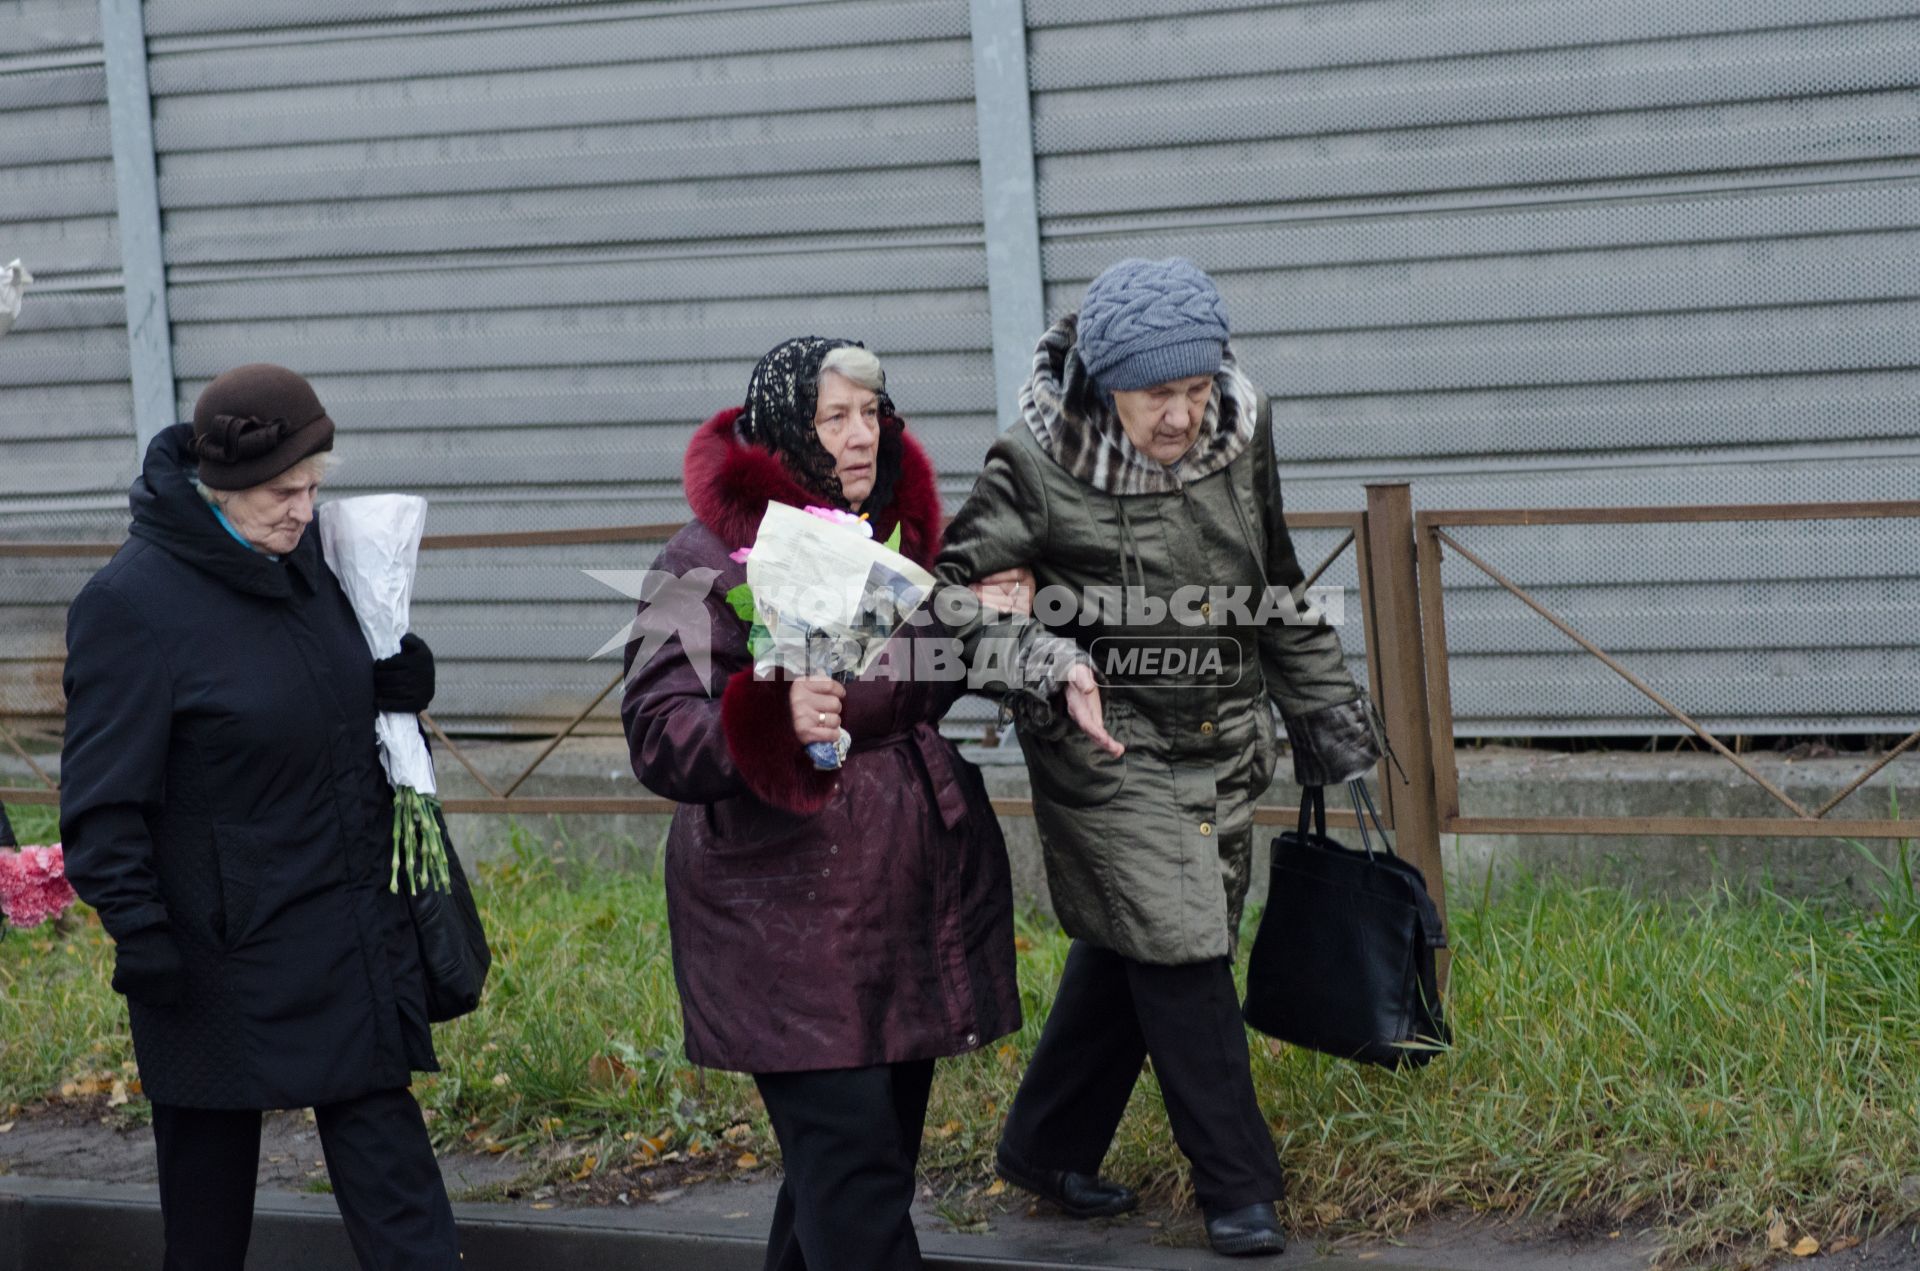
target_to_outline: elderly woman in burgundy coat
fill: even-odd
[[[666,874],[673,952],[689,1057],[700,1065],[754,1073],[782,1147],[786,1170],[770,1236],[767,1267],[859,1271],[921,1266],[908,1211],[934,1060],[973,1050],[1019,1027],[1009,866],[981,777],[935,726],[968,684],[954,678],[756,679],[743,623],[724,598],[745,576],[736,553],[751,544],[768,504],[827,505],[867,514],[880,541],[899,529],[901,552],[928,567],[939,552],[942,518],[933,469],[889,402],[878,359],[853,342],[806,337],[776,347],[754,370],[745,407],[721,411],[697,431],[685,455],[685,489],[696,518],[665,547],[654,569],[682,580],[642,604],[622,712],[636,773],[648,788],[681,802],[667,843]],[[943,621],[906,630],[903,641],[945,641],[954,655],[982,657],[988,639],[1003,670],[998,687],[1025,695],[1022,709],[1062,707],[1103,743],[1093,679],[1070,645],[1033,624],[987,624],[964,588],[933,606]],[[852,743],[838,772],[815,769],[803,746],[843,735]]]

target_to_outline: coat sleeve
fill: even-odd
[[[641,603],[625,654],[626,684],[622,700],[622,717],[634,773],[649,790],[678,802],[709,803],[749,794],[775,807],[805,815],[820,809],[832,795],[837,775],[814,770],[793,730],[785,679],[756,680],[745,650],[744,623],[710,587],[712,570],[686,571]]]
[[[961,586],[999,570],[1032,565],[1044,557],[1047,544],[1049,512],[1044,485],[1017,437],[1009,432],[995,441],[969,496],[947,528],[934,571],[944,580]]]
[[[85,587],[69,609],[63,688],[68,702],[62,755],[60,820],[66,872],[78,895],[98,911],[105,929],[117,940],[169,920],[157,878],[148,814],[163,802],[174,701],[171,672],[152,633],[130,606],[107,586],[97,583]]]
[[[1303,785],[1335,785],[1364,775],[1383,754],[1371,705],[1348,671],[1337,631],[1326,622],[1269,622],[1260,633],[1261,662],[1269,697],[1280,712],[1292,747],[1296,780]],[[1263,400],[1255,444],[1264,448],[1255,470],[1262,487],[1262,512],[1267,545],[1265,566],[1269,586],[1288,588],[1299,599],[1305,579],[1286,525],[1273,445],[1270,410]]]
[[[948,590],[934,599],[937,611],[958,642],[969,669],[968,688],[995,698],[1011,709],[1018,726],[1035,735],[1055,735],[1065,728],[1065,713],[1057,708],[1058,689],[1073,666],[1089,660],[1074,640],[1053,634],[1037,621],[997,617],[960,590],[976,579],[1008,568],[1035,566],[1045,558],[1049,539],[1049,506],[1044,482],[1017,434],[1009,432],[996,441],[969,497],[949,526],[934,571]]]

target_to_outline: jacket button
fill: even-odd
[[[1210,602],[1203,602],[1199,608],[1201,615],[1205,618],[1210,618],[1211,612],[1211,607]]]
[[[1204,837],[1212,835],[1213,828],[1210,822],[1202,822],[1199,827],[1200,834]]]
[[[1198,728],[1203,736],[1211,736],[1215,731],[1215,724],[1211,721],[1203,721]]]
[[[838,853],[839,848],[837,844],[830,845],[829,850],[830,855]]]
[[[821,872],[822,877],[826,877],[830,876],[830,868],[823,868]]]
[[[965,1044],[971,1047],[979,1045],[979,1034],[971,1032],[965,1036]]]
[[[806,895],[806,899],[812,902],[815,898],[815,894],[813,891],[809,891]]]

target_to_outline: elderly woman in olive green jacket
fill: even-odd
[[[1045,1032],[1010,1112],[997,1157],[1002,1175],[1084,1217],[1127,1211],[1136,1196],[1097,1174],[1145,1057],[1150,1055],[1216,1251],[1228,1254],[1276,1253],[1285,1246],[1273,1203],[1283,1194],[1281,1169],[1254,1091],[1230,962],[1251,868],[1254,805],[1271,778],[1278,744],[1270,704],[1284,719],[1300,782],[1328,786],[1363,774],[1380,756],[1370,707],[1347,671],[1335,631],[1297,604],[1303,578],[1283,520],[1269,406],[1232,357],[1223,301],[1211,280],[1188,261],[1121,261],[1093,282],[1079,313],[1059,320],[1040,340],[1019,421],[996,441],[971,496],[952,523],[938,567],[951,581],[972,582],[1026,567],[1038,585],[1034,616],[1078,641],[1107,685],[1106,724],[1125,752],[1114,756],[1060,721],[1023,715],[1017,732],[1027,761],[1054,908],[1074,943]]]

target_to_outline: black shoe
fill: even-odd
[[[1262,1202],[1242,1208],[1218,1212],[1206,1211],[1205,1224],[1209,1241],[1214,1252],[1228,1256],[1275,1255],[1282,1253],[1286,1246],[1286,1237],[1272,1202]]]
[[[1066,1171],[1036,1169],[1011,1159],[1003,1150],[996,1153],[996,1171],[1004,1179],[1053,1203],[1070,1216],[1078,1218],[1112,1217],[1129,1212],[1138,1207],[1138,1196],[1133,1190],[1095,1175]]]

